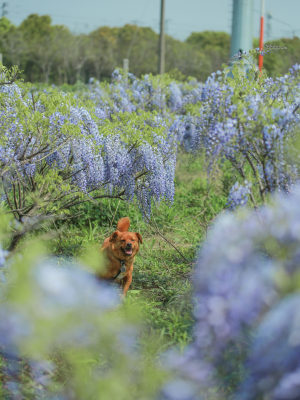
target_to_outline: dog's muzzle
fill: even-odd
[[[132,249],[132,245],[131,243],[127,243],[124,249],[125,250],[123,250],[126,255],[132,255],[133,251]]]

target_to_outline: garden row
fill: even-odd
[[[272,399],[298,398],[299,390],[299,318],[297,311],[299,301],[299,254],[300,230],[297,145],[299,140],[299,66],[292,67],[289,74],[275,79],[260,76],[249,60],[243,60],[231,69],[217,72],[203,84],[195,80],[179,83],[165,77],[144,76],[141,80],[116,70],[110,84],[91,80],[89,85],[63,92],[54,87],[41,88],[15,81],[15,71],[2,70],[0,130],[1,199],[2,203],[0,263],[1,267],[0,343],[2,358],[1,378],[3,395],[12,397],[76,399],[87,398],[151,398],[174,399],[223,398],[228,386],[226,378],[238,369],[230,390],[236,399],[254,399],[265,396]],[[46,257],[41,244],[28,241],[29,233],[48,223],[70,216],[77,205],[105,198],[113,198],[136,203],[146,218],[151,218],[152,204],[164,200],[171,206],[174,196],[174,175],[178,151],[186,151],[205,158],[209,180],[219,170],[225,169],[232,186],[228,193],[228,209],[252,202],[254,210],[227,211],[216,219],[200,252],[193,277],[195,326],[191,345],[182,354],[174,353],[157,363],[154,338],[150,338],[137,321],[136,311],[130,303],[121,305],[115,289],[99,283],[76,263]],[[274,197],[269,196],[274,191],[282,192]]]

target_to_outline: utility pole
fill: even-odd
[[[7,15],[7,3],[5,2],[3,2],[1,6],[2,10],[2,18],[6,16],[4,15]],[[3,55],[4,54],[0,53],[0,66],[4,65],[3,64]],[[0,76],[2,79],[2,73]]]
[[[231,41],[230,58],[236,57],[238,54],[242,54],[244,51],[247,52],[252,49],[252,44],[253,36],[252,32],[253,4],[253,0],[233,0],[232,30]]]
[[[7,6],[7,3],[5,2],[3,2],[1,7],[2,9],[2,18],[6,16],[4,15],[7,15],[7,8],[6,10]]]
[[[165,0],[161,0],[160,19],[160,26],[159,47],[159,61],[158,70],[159,74],[163,74],[165,71],[165,21]]]

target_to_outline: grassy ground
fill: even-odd
[[[143,317],[150,331],[159,335],[161,348],[166,348],[172,345],[176,345],[182,348],[191,340],[191,331],[193,323],[191,295],[192,288],[190,278],[198,248],[205,237],[208,226],[217,214],[224,208],[226,201],[223,191],[224,179],[214,179],[212,184],[208,184],[201,160],[195,159],[190,155],[181,154],[177,165],[176,178],[176,191],[174,204],[170,207],[163,203],[154,207],[150,223],[145,222],[135,204],[127,204],[119,201],[105,200],[100,205],[89,204],[82,206],[75,211],[75,218],[57,227],[56,237],[51,241],[51,249],[53,253],[77,257],[84,248],[94,243],[100,246],[104,239],[114,231],[117,221],[120,217],[129,216],[131,220],[131,228],[141,233],[143,237],[143,243],[135,263],[133,281],[126,300],[128,302],[138,302],[141,306]]]

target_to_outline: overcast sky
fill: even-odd
[[[51,16],[54,24],[63,24],[69,27],[73,33],[87,33],[102,25],[115,26],[121,26],[127,23],[133,23],[143,26],[150,26],[158,33],[159,21],[160,0],[1,0],[0,5],[6,3],[4,10],[8,18],[17,25],[30,14],[35,13],[42,15],[47,14]],[[191,32],[196,31],[211,30],[231,32],[232,0],[166,0],[166,30],[168,34],[178,39],[183,40],[188,37]],[[271,17],[266,22],[266,39],[269,40],[284,37],[300,36],[300,0],[265,0],[266,7],[266,13],[270,13]],[[254,18],[253,35],[258,37],[260,6],[261,0],[253,0],[254,8]]]

